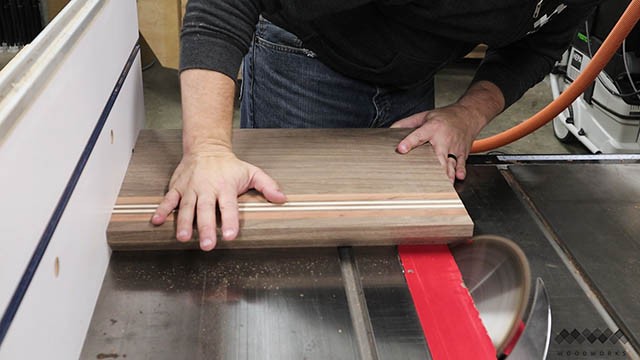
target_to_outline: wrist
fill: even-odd
[[[183,139],[183,153],[185,156],[199,154],[211,154],[228,153],[232,153],[232,149],[230,141],[214,138],[206,138],[202,139],[196,138],[189,138],[188,140],[186,136]]]
[[[481,131],[492,119],[485,112],[479,111],[477,107],[472,104],[458,102],[454,105],[461,108],[461,112],[465,114],[464,116],[466,120],[467,127],[474,139]]]
[[[471,125],[476,134],[494,118],[504,110],[504,97],[500,89],[495,85],[487,81],[481,81],[471,85],[464,95],[456,102],[456,105],[462,107],[469,115]]]

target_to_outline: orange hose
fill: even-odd
[[[585,69],[565,91],[557,98],[540,111],[527,120],[503,132],[487,138],[474,141],[471,152],[485,152],[506,145],[531,133],[544,125],[553,119],[571,104],[594,80],[610,60],[640,18],[640,0],[632,0],[626,10]]]

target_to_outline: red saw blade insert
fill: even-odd
[[[398,246],[399,257],[404,267],[404,274],[433,360],[458,359],[496,359],[496,350],[481,320],[472,298],[464,284],[459,268],[447,245],[429,245],[425,246]]]

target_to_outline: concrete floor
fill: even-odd
[[[157,63],[143,73],[146,114],[146,127],[158,129],[181,128],[181,116],[178,74],[175,70],[163,68]],[[545,80],[527,92],[519,101],[498,117],[481,133],[482,137],[494,134],[511,127],[528,118],[551,101],[551,95],[548,82]],[[510,145],[497,149],[499,152],[511,154],[549,154],[588,153],[587,149],[580,144],[567,145],[559,142],[554,136],[551,125],[547,125],[536,132]],[[465,63],[452,66],[445,69],[436,76],[436,106],[443,106],[456,100],[465,90],[473,75],[475,63]],[[234,125],[238,126],[239,111],[236,111]]]

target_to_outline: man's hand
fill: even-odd
[[[207,150],[184,155],[180,163],[173,174],[168,192],[156,211],[151,221],[156,225],[162,224],[170,213],[179,205],[176,236],[179,241],[184,242],[191,240],[194,218],[196,216],[200,246],[202,250],[208,251],[214,248],[217,240],[216,231],[216,203],[220,210],[222,239],[227,240],[234,240],[239,232],[239,222],[237,196],[253,188],[261,192],[267,200],[277,203],[282,203],[286,201],[286,197],[278,188],[276,182],[259,168],[240,160],[231,152],[227,150]]]
[[[465,164],[473,141],[484,124],[481,120],[473,120],[472,115],[465,107],[456,104],[430,111],[418,113],[394,123],[391,128],[416,128],[406,138],[401,141],[397,147],[397,151],[402,154],[408,153],[412,149],[425,143],[429,142],[433,147],[439,161],[451,181],[464,179],[466,175]]]
[[[452,182],[456,179],[463,180],[466,175],[466,163],[472,143],[483,127],[502,111],[504,107],[504,98],[499,88],[493,84],[485,81],[481,81],[471,85],[465,94],[454,104],[429,111],[418,113],[395,122],[391,128],[414,128],[416,129],[397,145],[397,152],[404,154],[416,147],[428,142],[432,145],[440,163],[443,167],[447,175]]]
[[[180,74],[181,84],[183,121],[183,158],[173,174],[168,192],[150,221],[157,226],[164,223],[168,215],[179,205],[179,210],[176,221],[177,226],[176,237],[179,241],[186,242],[192,238],[194,218],[196,219],[201,250],[209,251],[214,248],[217,240],[216,205],[220,208],[222,238],[226,240],[235,239],[239,231],[239,220],[237,196],[252,188],[258,190],[270,201],[278,203],[286,202],[286,197],[278,189],[277,184],[260,169],[236,158],[231,149],[232,118],[235,89],[235,79],[218,72],[200,69],[188,69]]]

